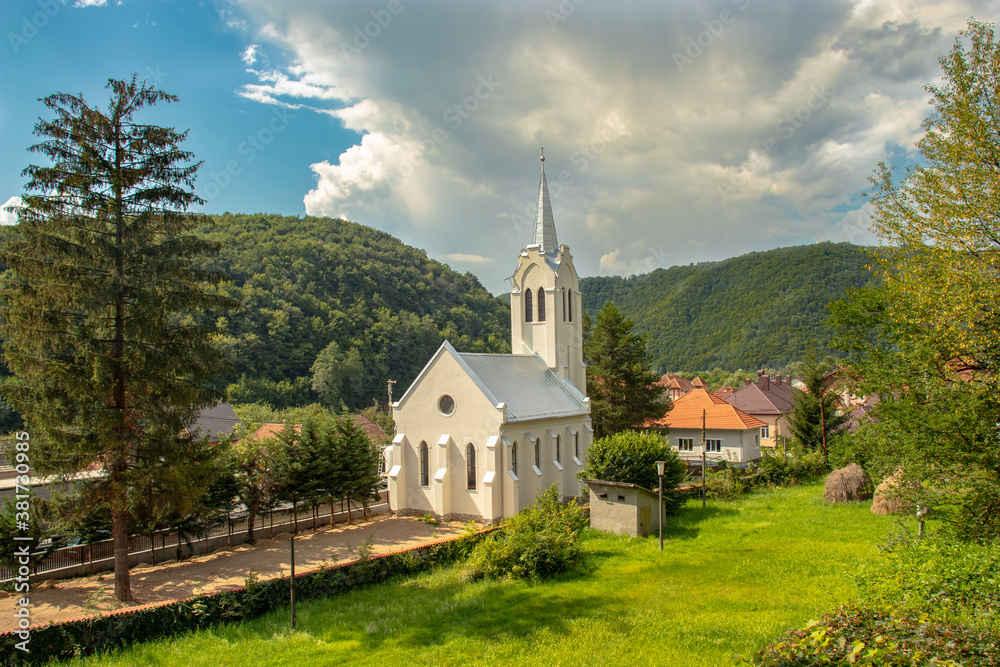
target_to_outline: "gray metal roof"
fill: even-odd
[[[558,244],[547,184],[544,172],[544,153],[541,158],[542,166],[538,199],[538,205],[532,243],[540,245],[543,253],[549,254],[558,252]]]
[[[196,414],[186,431],[196,437],[207,435],[211,443],[217,441],[222,434],[231,434],[240,421],[230,404],[223,402],[209,408],[205,408]]]
[[[515,355],[460,353],[458,355],[472,378],[495,404],[503,402],[507,405],[507,422],[519,422],[589,413],[589,405],[575,387],[559,378],[537,355]]]

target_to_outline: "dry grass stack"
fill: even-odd
[[[870,479],[863,469],[854,463],[831,472],[825,483],[824,498],[827,502],[833,503],[866,500],[872,498],[872,484]]]
[[[871,509],[872,513],[880,515],[910,514],[914,509],[913,503],[901,493],[900,484],[902,473],[898,470],[896,473],[885,478],[881,484],[875,490]]]

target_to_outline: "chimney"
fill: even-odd
[[[750,386],[753,382],[752,378],[746,378],[745,381],[745,386]]]
[[[779,388],[782,384],[782,377],[780,374],[775,376],[775,386],[779,386]]]
[[[764,391],[769,391],[770,387],[770,379],[768,374],[763,374],[760,379],[761,389]]]
[[[757,371],[757,375],[759,379],[761,377],[764,375],[765,371],[764,369],[761,369]]]
[[[790,388],[792,385],[792,377],[790,374],[785,376],[786,378],[785,382]]]

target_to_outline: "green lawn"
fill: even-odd
[[[288,632],[288,609],[245,623],[144,645],[89,663],[177,665],[377,665],[509,664],[528,665],[729,665],[733,653],[749,653],[786,627],[805,623],[853,594],[850,574],[878,555],[878,547],[896,520],[871,515],[868,504],[828,506],[822,501],[822,486],[814,485],[762,492],[733,503],[710,503],[705,510],[694,500],[669,525],[663,555],[658,552],[658,538],[632,539],[590,531],[586,536],[587,568],[546,583],[502,582],[463,583],[459,568],[447,568],[429,574],[360,590],[348,595],[299,605],[299,631]]]

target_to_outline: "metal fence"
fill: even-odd
[[[145,562],[160,562],[173,559],[178,550],[185,556],[195,552],[199,542],[204,542],[206,547],[211,539],[227,536],[227,545],[241,544],[246,541],[251,519],[246,510],[230,513],[222,520],[201,533],[179,534],[174,528],[157,531],[150,535],[130,535],[128,543],[128,555],[147,554],[150,558]],[[31,561],[32,576],[66,568],[90,565],[90,571],[94,572],[101,561],[113,559],[113,541],[109,539],[86,544],[73,544],[55,549],[42,559],[41,552]],[[331,505],[316,507],[299,508],[296,516],[290,506],[279,507],[253,518],[255,539],[269,538],[293,528],[308,529],[327,521],[331,516]],[[365,510],[361,505],[347,501],[339,503],[340,509],[334,506],[333,515],[337,522],[346,521],[349,513]],[[0,582],[12,580],[16,576],[17,566],[0,565]],[[368,512],[384,510],[387,502],[383,498],[368,505]],[[172,549],[169,556],[164,555],[167,549]],[[154,557],[160,553],[159,561]]]

